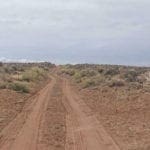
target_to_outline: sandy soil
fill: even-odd
[[[47,86],[32,97],[28,101],[25,105],[21,112],[17,116],[17,117],[10,122],[0,133],[0,150],[119,150],[118,146],[114,140],[106,131],[91,109],[90,109],[76,92],[74,89],[72,89],[69,83],[66,79],[60,79],[57,77],[53,77],[51,81]]]
[[[65,99],[64,104],[66,108],[68,113],[66,123],[67,121],[67,133],[66,144],[65,149],[68,150],[119,150],[119,148],[118,146],[108,133],[106,131],[101,124],[102,123],[98,121],[95,115],[96,114],[93,114],[91,110],[77,94],[72,89],[67,81],[64,81],[63,86],[64,95],[66,96],[66,101]]]
[[[56,83],[53,88],[53,92],[51,92],[51,97],[50,95],[49,101],[47,105],[46,111],[44,113],[42,117],[43,118],[39,129],[39,138],[38,143],[39,150],[50,150],[48,149],[57,150],[64,150],[65,148],[66,129],[66,111],[62,103],[63,95],[61,86],[62,82],[63,81],[57,78]]]
[[[98,118],[108,132],[113,138],[119,146],[121,150],[150,150],[150,102],[149,97],[150,99],[150,93],[147,92],[143,90],[137,90],[133,89],[129,90],[129,89],[125,87],[123,88],[113,88],[105,87],[107,88],[101,87],[94,89],[88,89],[80,90],[79,92],[84,100],[85,103],[90,107],[94,114],[96,114]]]
[[[47,86],[32,97],[30,99],[25,105],[23,109],[16,118],[3,129],[0,133],[0,149],[3,150],[23,150],[52,149],[62,149],[63,145],[63,144],[65,141],[65,127],[64,129],[65,123],[65,115],[61,116],[58,115],[62,112],[60,112],[59,111],[59,107],[62,106],[59,102],[59,101],[55,102],[53,93],[57,94],[56,89],[57,89],[56,84],[56,80],[54,77],[52,80]],[[55,130],[51,129],[51,131],[46,133],[45,135],[44,130],[51,127],[53,126],[48,124],[50,120],[56,128]],[[60,147],[58,139],[57,139],[60,135],[60,139],[64,142],[62,142],[62,146]],[[60,125],[61,135],[57,131],[59,127],[56,125]],[[48,115],[53,114],[55,110],[55,115],[52,117],[48,118]],[[50,142],[55,139],[55,143],[57,140],[57,146],[54,142]],[[65,108],[61,111],[65,113]],[[45,136],[48,136],[48,142],[50,143],[47,143],[47,137]],[[53,121],[57,119],[57,123]],[[61,96],[57,96],[58,99]],[[51,104],[52,104],[52,108],[51,109]],[[47,119],[49,119],[48,121],[47,123]],[[63,131],[62,129],[63,126]]]
[[[32,96],[27,96],[7,90],[0,90],[0,97],[1,95],[0,104],[0,150],[150,150],[150,102],[149,100],[150,94],[144,90],[132,89],[129,90],[127,87],[118,88],[100,87],[79,90],[66,79],[54,76],[50,82],[41,90],[37,92]]]
[[[46,83],[50,81],[50,79],[47,80],[43,82],[39,82],[39,83],[32,86],[30,93],[26,94],[7,89],[0,89],[0,131],[2,131],[4,127],[10,123],[22,110],[24,107],[26,103],[31,103],[32,99],[29,97],[33,97],[31,96],[36,95],[36,93],[44,87],[45,87]]]
[[[20,113],[23,108],[23,107],[26,102],[27,98],[30,95],[24,95],[20,93],[17,93],[11,90],[9,90],[3,89],[5,90],[0,90],[0,131],[1,133],[2,129],[14,119],[18,113]]]

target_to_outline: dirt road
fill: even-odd
[[[36,95],[33,97],[32,98],[31,104],[27,104],[22,112],[14,119],[0,134],[0,150],[35,150],[37,149],[37,145],[39,126],[42,118],[41,117],[45,110],[50,97],[50,94],[55,83],[56,82],[55,79],[52,79],[51,83],[50,83],[42,90]]]
[[[90,109],[89,109],[78,95],[71,87],[69,83],[66,79],[62,79],[59,83],[57,77],[53,77],[51,82],[42,90],[32,98],[31,103],[27,103],[22,112],[0,133],[0,150],[43,150],[54,149],[50,146],[40,148],[38,142],[40,137],[39,132],[44,130],[42,128],[46,126],[40,124],[45,123],[44,119],[44,114],[48,108],[48,104],[52,99],[51,95],[60,89],[63,91],[63,95],[61,95],[62,99],[60,97],[55,97],[57,102],[63,99],[63,103],[67,111],[66,122],[66,142],[62,148],[58,147],[58,144],[56,149],[75,150],[119,150],[119,148],[113,140],[107,133]],[[50,107],[52,110],[53,105],[50,105]],[[55,120],[52,125],[55,126]]]
[[[66,123],[67,121],[67,132],[66,145],[65,149],[68,150],[119,150],[119,148],[115,142],[113,140],[107,133],[103,127],[100,123],[96,118],[96,117],[92,112],[85,104],[83,101],[69,85],[69,82],[65,80],[63,84],[63,89],[67,100],[63,102],[68,112],[67,118]]]

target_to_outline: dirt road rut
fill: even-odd
[[[67,132],[66,145],[65,149],[68,150],[119,150],[119,148],[115,142],[113,140],[107,133],[103,127],[100,123],[96,118],[96,117],[92,112],[85,104],[83,101],[71,88],[68,81],[64,80],[63,87],[64,93],[66,97],[66,101],[64,101],[64,104],[68,112],[67,118],[66,123],[67,121]]]
[[[112,138],[107,133],[96,117],[79,96],[71,87],[69,83],[66,79],[59,79],[55,76],[47,86],[37,94],[31,98],[30,103],[27,103],[21,113],[0,133],[0,150],[55,150],[53,149],[60,150],[115,150],[119,150],[119,148]],[[50,130],[45,130],[40,128],[44,127],[48,129],[51,123],[52,130],[56,122],[52,122],[49,120],[46,126],[40,124],[45,122],[47,122],[43,120],[45,115],[44,113],[53,110],[53,113],[48,113],[56,117],[52,114],[57,113],[53,109],[52,103],[50,106],[49,103],[51,101],[57,106],[54,100],[59,101],[63,101],[64,106],[60,104],[57,110],[60,110],[60,106],[61,107],[65,107],[67,112],[66,121],[66,142],[63,147],[63,139],[62,142],[61,147],[56,144],[56,148],[53,148],[51,144],[50,148],[48,145],[44,147],[41,143],[39,149],[39,142],[38,144],[39,137],[41,131],[45,131],[49,132]],[[62,114],[60,111],[57,116],[59,118]],[[64,137],[63,136],[55,136],[57,140],[59,137]],[[60,124],[61,128],[56,127],[57,130],[63,128]],[[61,90],[63,95],[59,94],[60,92]],[[47,116],[47,118],[53,118],[48,116]],[[45,140],[48,140],[47,136]],[[46,142],[52,144],[52,142]],[[56,132],[59,134],[61,132]],[[53,94],[57,92],[57,94]],[[55,135],[55,133],[52,134]],[[65,117],[65,112],[64,115]],[[65,142],[65,137],[64,140]]]
[[[27,105],[26,107],[17,117],[16,119],[9,124],[9,126],[4,129],[0,134],[1,139],[0,142],[0,150],[37,150],[37,145],[39,126],[42,118],[41,117],[45,110],[50,97],[50,94],[55,83],[56,82],[55,79],[52,79],[51,83],[50,83],[42,90],[32,99],[32,103]]]

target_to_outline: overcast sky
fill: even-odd
[[[0,0],[0,60],[22,59],[26,60],[48,60],[57,63],[96,63],[119,64],[142,65],[150,65],[150,0]]]

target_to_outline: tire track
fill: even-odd
[[[55,85],[55,79],[53,78],[51,82],[32,99],[32,103],[27,106],[9,125],[9,126],[4,129],[1,133],[0,145],[0,150],[36,150],[37,148],[37,142],[38,138],[39,126],[41,121],[41,117],[44,112],[44,111],[46,108],[46,106],[50,97],[49,93],[51,93],[54,85]]]
[[[63,86],[63,91],[66,98],[65,100],[64,98],[64,104],[68,112],[68,117],[66,118],[67,126],[68,129],[67,132],[66,146],[66,150],[120,150],[118,146],[111,137],[105,130],[104,128],[93,114],[89,107],[83,102],[83,101],[71,88],[68,81],[64,79]],[[68,141],[72,141],[71,143]]]
[[[42,118],[43,118],[41,123],[39,131],[38,150],[64,150],[65,144],[66,129],[65,118],[66,112],[62,102],[63,95],[61,86],[62,82],[59,78],[55,77],[56,79],[56,83],[53,88],[53,91],[51,95],[50,101],[48,102],[46,110]]]

